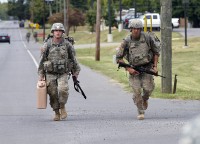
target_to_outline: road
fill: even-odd
[[[200,35],[199,36],[200,30],[200,28],[187,28],[187,32],[186,30],[187,34],[187,38],[192,37],[199,37]],[[173,31],[175,32],[179,32],[184,38],[185,36],[185,29],[183,28],[174,28]]]
[[[41,45],[31,40],[29,44],[25,40],[26,29],[19,29],[17,24],[10,22],[0,22],[0,31],[9,33],[11,36],[11,44],[5,43],[0,43],[0,98],[0,144],[83,144],[157,144],[177,144],[179,139],[182,126],[190,119],[199,114],[200,106],[200,101],[194,101],[172,100],[150,98],[149,103],[149,107],[145,114],[146,119],[142,121],[136,120],[137,111],[131,97],[131,93],[124,92],[120,85],[107,77],[95,72],[89,68],[81,65],[82,70],[79,77],[80,83],[88,98],[86,100],[78,93],[73,88],[71,79],[70,82],[70,94],[67,106],[68,114],[68,119],[63,121],[56,122],[52,121],[53,113],[49,105],[46,110],[40,110],[36,108],[36,93],[37,71],[37,66],[40,54],[39,49]]]

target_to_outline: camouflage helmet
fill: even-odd
[[[184,126],[182,130],[182,135],[179,141],[179,144],[199,144],[200,142],[200,116],[199,116],[194,119],[190,121],[186,124]]]
[[[55,30],[62,30],[65,34],[65,29],[62,23],[54,23],[51,28],[51,33]]]
[[[134,19],[129,23],[128,28],[132,29],[130,28],[143,28],[143,25],[141,20],[137,19]]]

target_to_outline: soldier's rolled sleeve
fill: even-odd
[[[124,51],[126,46],[126,42],[124,39],[120,46],[117,50],[116,55],[116,61],[122,60],[124,56]]]
[[[81,69],[79,64],[75,56],[74,55],[73,62],[73,67],[74,73],[78,75]]]
[[[38,75],[40,76],[44,76],[44,65],[43,64],[46,58],[46,54],[47,44],[45,43],[44,42],[43,49],[41,52],[40,61],[39,60],[38,71]]]
[[[73,46],[73,44],[72,46],[69,42],[69,46],[68,44],[70,51],[69,50],[70,54],[70,59],[72,60],[73,66],[73,72],[78,75],[81,69],[79,64],[76,58],[76,55],[75,50]]]
[[[160,41],[158,40],[156,40],[151,37],[150,38],[150,42],[152,50],[154,54],[154,55],[158,55],[159,57],[160,53]]]

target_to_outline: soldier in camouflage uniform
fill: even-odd
[[[46,79],[47,87],[47,93],[49,94],[50,100],[50,104],[53,109],[55,113],[54,121],[59,121],[60,119],[64,119],[67,117],[67,113],[65,108],[65,104],[67,103],[69,93],[68,92],[69,89],[68,84],[68,76],[69,72],[73,69],[73,73],[77,78],[80,71],[80,67],[75,57],[74,53],[74,49],[71,43],[63,37],[65,30],[63,24],[59,23],[54,23],[51,28],[51,32],[53,35],[53,37],[46,40],[45,40],[41,57],[38,68],[39,80],[43,80]]]
[[[119,48],[116,55],[116,61],[119,62],[124,62],[124,58],[128,61],[130,65],[137,66],[142,66],[151,70],[155,72],[156,73],[158,72],[157,67],[157,65],[159,57],[160,47],[160,43],[158,39],[154,39],[156,38],[148,33],[146,33],[142,32],[143,24],[142,26],[142,21],[137,19],[134,19],[129,25],[130,30],[131,34],[124,39]],[[138,114],[137,118],[140,120],[144,120],[144,113],[148,106],[148,101],[149,97],[154,89],[155,83],[154,85],[154,80],[152,75],[144,73],[140,73],[132,68],[126,68],[130,75],[129,76],[129,82],[133,90],[133,100],[138,110]]]

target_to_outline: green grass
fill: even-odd
[[[76,44],[82,44],[91,43],[95,43],[96,41],[96,33],[91,33],[87,31],[86,31],[81,30],[80,32],[78,28],[77,32],[73,33],[75,32],[70,31],[70,34],[69,35],[75,38]],[[122,32],[118,32],[118,30],[116,29],[112,29],[112,33],[114,42],[121,42],[126,36],[130,34],[129,30],[127,30],[123,29]],[[100,41],[103,42],[107,42],[107,38],[108,30],[103,30],[105,31],[101,31],[100,36]],[[180,38],[182,36],[178,33],[172,33],[172,37],[176,39],[176,38]],[[160,38],[160,32],[155,32],[158,37]]]
[[[179,33],[172,33],[173,38],[178,38],[180,39],[173,40],[172,43],[172,81],[173,82],[175,73],[178,75],[177,89],[175,94],[171,94],[161,93],[161,77],[155,77],[156,87],[151,97],[165,98],[182,99],[200,99],[200,77],[198,76],[200,69],[200,62],[199,64],[200,58],[199,59],[200,52],[200,48],[198,47],[200,44],[199,38],[189,38],[188,41],[189,48],[183,48],[184,40]],[[117,65],[112,63],[113,56],[116,52],[114,47],[101,47],[100,61],[95,61],[95,48],[85,49],[77,49],[77,55],[79,62],[85,65],[98,72],[102,73],[115,81],[120,83],[126,91],[132,91],[128,83],[128,73],[125,72],[123,68],[117,71]],[[119,42],[130,32],[124,31],[119,34],[116,33],[120,33],[116,29],[112,34],[118,39],[115,41]],[[86,34],[84,38],[86,41]],[[156,34],[160,37],[159,33]],[[161,69],[160,65],[158,69]]]
[[[86,44],[95,43],[96,41],[96,33],[91,33],[87,31],[78,31],[75,33],[73,32],[71,30],[69,35],[75,38],[76,44]],[[130,33],[126,30],[124,30],[120,33],[119,34],[118,30],[114,29],[113,31],[112,29],[113,38],[115,41],[116,42],[120,42],[124,37],[125,36],[129,34]],[[107,38],[108,30],[104,30],[106,31],[101,31],[100,40],[102,42],[107,42]]]

